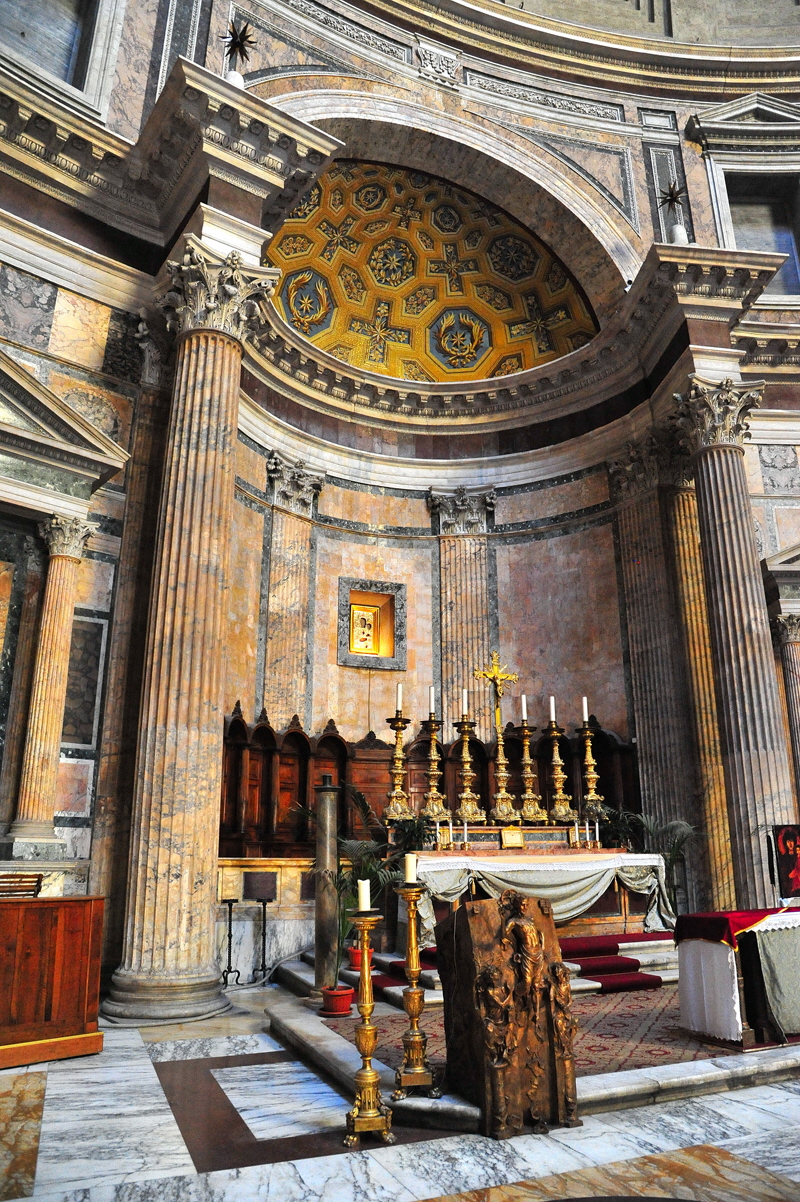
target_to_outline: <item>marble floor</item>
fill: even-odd
[[[234,995],[235,1011],[210,1022],[137,1029],[108,1028],[102,1054],[0,1073],[0,1202],[32,1197],[38,1202],[414,1202],[431,1199],[465,1202],[532,1202],[539,1199],[649,1197],[692,1199],[696,1202],[764,1202],[768,1199],[800,1201],[800,1079],[585,1117],[581,1128],[554,1130],[547,1136],[525,1135],[500,1143],[479,1136],[398,1128],[399,1143],[391,1147],[365,1141],[362,1150],[348,1153],[340,1144],[347,1097],[268,1034],[263,1009],[269,991],[253,990]]]

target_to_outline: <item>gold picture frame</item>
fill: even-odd
[[[524,834],[522,827],[505,827],[500,830],[501,848],[520,848],[524,849],[525,845]]]
[[[380,624],[381,612],[379,606],[359,603],[350,603],[350,630],[349,649],[352,654],[380,656]]]

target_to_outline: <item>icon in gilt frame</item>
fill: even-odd
[[[364,655],[380,655],[380,607],[361,604],[350,604],[350,653]]]

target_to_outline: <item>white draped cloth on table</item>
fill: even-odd
[[[418,865],[418,877],[430,890],[419,903],[422,946],[432,943],[435,921],[432,897],[451,903],[468,891],[472,880],[491,896],[498,897],[506,889],[514,889],[524,895],[545,898],[551,902],[556,923],[564,923],[584,913],[596,903],[616,879],[629,890],[649,896],[644,925],[646,930],[673,929],[675,920],[666,891],[663,859],[659,854],[611,853],[537,857],[531,856],[488,857],[472,856],[421,856]]]

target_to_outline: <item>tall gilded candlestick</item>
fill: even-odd
[[[472,791],[472,785],[476,775],[472,768],[472,764],[469,749],[469,740],[476,725],[475,721],[469,719],[467,714],[463,714],[459,723],[455,724],[461,738],[461,762],[460,777],[462,788],[458,795],[459,807],[455,812],[455,816],[459,821],[465,823],[482,824],[486,823],[486,815],[479,805],[480,797]]]
[[[360,1137],[363,1132],[376,1132],[386,1144],[397,1142],[391,1131],[392,1111],[382,1100],[379,1085],[380,1077],[372,1062],[377,1042],[377,1028],[372,1021],[374,1005],[370,960],[371,932],[383,916],[376,910],[350,912],[357,932],[361,954],[361,964],[357,1007],[362,1019],[355,1029],[356,1046],[362,1059],[362,1067],[354,1074],[355,1098],[353,1107],[346,1116],[347,1134],[344,1141],[345,1146],[357,1149],[360,1145]]]
[[[519,679],[517,673],[505,673],[505,666],[501,669],[499,652],[491,651],[490,666],[483,669],[475,669],[473,674],[476,679],[485,679],[492,684],[494,697],[494,716],[497,747],[495,766],[495,779],[498,787],[493,796],[494,806],[490,812],[490,817],[501,824],[510,824],[522,821],[522,815],[514,808],[514,799],[506,788],[510,775],[504,749],[504,741],[502,725],[501,700],[506,682],[515,682]]]
[[[451,814],[445,803],[445,799],[438,787],[442,774],[440,767],[440,758],[437,734],[442,725],[437,722],[435,712],[431,711],[429,719],[422,723],[423,730],[429,737],[429,745],[428,768],[426,773],[428,781],[428,789],[424,794],[425,805],[420,812],[422,816],[433,822],[448,823],[451,818]]]
[[[584,720],[583,725],[575,730],[580,735],[584,743],[584,750],[583,777],[584,783],[583,812],[585,817],[591,820],[598,821],[605,816],[604,797],[596,793],[596,786],[599,780],[599,775],[596,770],[596,762],[593,756],[592,747],[593,732],[588,721]]]
[[[383,818],[388,821],[397,821],[412,819],[416,816],[409,806],[407,795],[403,789],[404,770],[403,733],[411,720],[404,717],[402,711],[398,708],[394,717],[385,719],[395,733],[395,744],[392,759],[392,765],[390,770],[393,786],[388,795],[389,803],[384,812]]]
[[[521,773],[523,785],[522,801],[523,805],[521,813],[524,821],[534,823],[546,823],[548,818],[547,812],[541,805],[541,796],[533,789],[534,783],[538,784],[530,753],[530,741],[532,732],[536,729],[528,726],[527,719],[523,718],[520,729],[522,737],[522,769]]]
[[[572,797],[564,793],[563,786],[568,777],[564,770],[564,764],[559,751],[559,739],[565,733],[552,717],[546,729],[546,733],[551,737],[553,745],[551,775],[553,787],[552,804],[549,814],[550,823],[567,823],[575,821],[578,817],[577,812],[570,807]]]
[[[395,885],[395,891],[406,902],[408,914],[408,930],[405,969],[408,985],[403,992],[403,1006],[409,1021],[409,1027],[402,1037],[404,1052],[403,1064],[396,1072],[396,1088],[390,1098],[395,1101],[405,1098],[409,1088],[423,1087],[429,1097],[441,1097],[440,1091],[436,1088],[433,1071],[427,1059],[427,1037],[419,1027],[419,1020],[424,1008],[424,990],[418,984],[421,969],[419,956],[417,910],[419,901],[427,887],[419,881]]]

